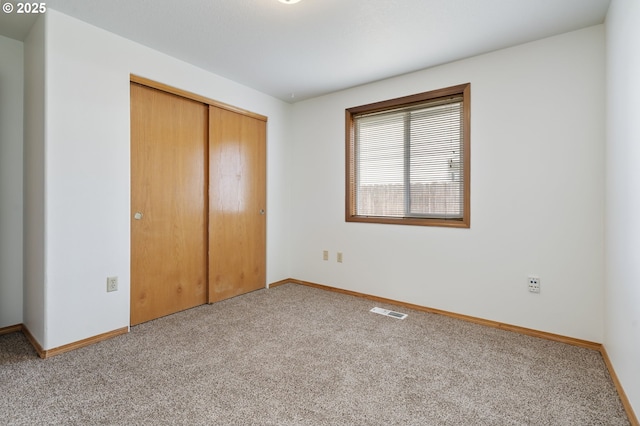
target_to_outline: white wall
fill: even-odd
[[[606,22],[607,71],[606,217],[606,258],[605,347],[627,396],[637,415],[640,414],[640,324],[640,223],[637,218],[640,207],[640,88],[640,25],[640,2],[633,0],[612,0]]]
[[[324,96],[295,104],[293,122],[293,168],[292,276],[298,279],[597,342],[603,341],[604,263],[603,259],[604,139],[604,29],[601,25]],[[471,83],[471,229],[460,229],[355,223],[344,221],[345,153],[344,142],[345,108],[467,82]],[[527,292],[526,279],[531,273],[540,275],[542,292],[538,295]],[[331,250],[331,261],[322,261],[322,249]],[[336,251],[344,252],[344,264],[335,262]]]
[[[132,73],[268,116],[268,183],[268,241],[267,282],[280,280],[289,276],[288,265],[281,253],[289,249],[282,230],[288,222],[285,157],[288,121],[292,106],[283,102],[52,10],[48,9],[46,17],[46,214],[46,335],[41,343],[46,350],[129,325],[130,296],[129,229],[130,224],[129,77]],[[106,276],[119,276],[119,292],[106,293]]]
[[[45,329],[46,303],[45,244],[45,206],[46,202],[45,137],[45,85],[46,75],[45,52],[46,48],[45,35],[46,18],[40,17],[33,26],[24,43],[24,167],[24,240],[24,275],[23,290],[24,304],[22,321],[42,346],[46,341]]]
[[[22,291],[22,250],[23,174],[23,88],[24,50],[22,42],[0,36],[0,118],[0,316],[0,328],[22,323]]]

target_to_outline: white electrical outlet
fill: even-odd
[[[540,278],[536,276],[529,276],[528,279],[528,288],[529,292],[536,293],[540,293]]]
[[[107,292],[113,292],[118,290],[118,277],[116,276],[112,277],[107,277]]]
[[[337,259],[336,259],[338,263],[342,263],[343,261],[343,253],[341,252],[337,252]]]
[[[324,261],[328,261],[329,259],[329,254],[328,250],[324,250],[323,253],[323,259]]]

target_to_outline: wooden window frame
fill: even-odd
[[[345,218],[346,222],[356,222],[444,227],[470,228],[470,94],[471,84],[467,83],[440,89],[350,108],[345,109],[346,137],[346,174],[345,179],[346,183]],[[463,127],[463,151],[462,155],[463,169],[463,211],[462,218],[451,219],[423,217],[360,216],[355,215],[356,202],[355,156],[355,138],[354,117],[360,114],[378,112],[448,97],[457,95],[463,96],[463,109],[462,113]]]

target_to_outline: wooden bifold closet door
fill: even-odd
[[[266,280],[266,118],[212,105],[204,100],[181,96],[134,82],[132,77],[131,93],[131,326],[206,303],[210,303],[265,287]]]

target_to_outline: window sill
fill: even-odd
[[[383,224],[407,225],[418,226],[431,226],[442,227],[465,228],[470,228],[470,224],[468,220],[460,219],[439,219],[425,218],[385,217],[363,216],[359,216],[347,215],[345,219],[346,222],[374,223]]]

